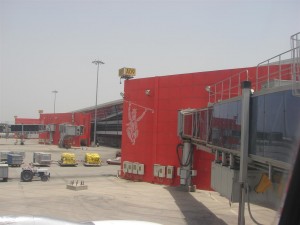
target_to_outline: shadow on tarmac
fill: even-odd
[[[172,196],[174,198],[175,202],[181,211],[185,218],[187,224],[190,225],[228,225],[224,221],[215,216],[209,209],[200,202],[193,197],[189,192],[187,192],[180,187],[165,187],[169,192]],[[185,194],[182,193],[185,192]]]

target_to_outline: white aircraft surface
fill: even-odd
[[[77,223],[60,220],[53,219],[44,217],[28,216],[20,216],[16,217],[12,216],[3,216],[1,217],[0,218],[0,225],[52,225],[161,225],[161,224],[143,221],[125,220],[114,220],[94,221],[81,223]]]

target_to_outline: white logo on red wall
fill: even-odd
[[[145,115],[148,110],[154,112],[151,109],[142,107],[144,110],[140,116],[138,116],[138,110],[135,108],[131,108],[131,104],[129,101],[128,113],[128,117],[129,123],[126,124],[127,128],[126,129],[127,135],[133,145],[135,145],[135,142],[138,136],[139,132],[138,128],[138,124],[142,119]]]

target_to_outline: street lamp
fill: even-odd
[[[55,115],[55,111],[56,99],[56,95],[58,92],[59,91],[55,90],[51,92],[54,93],[54,113]]]
[[[91,62],[97,65],[97,75],[96,90],[96,98],[95,109],[94,124],[94,147],[96,144],[96,135],[97,119],[97,104],[98,88],[98,82],[99,66],[100,64],[104,64],[104,62],[98,60],[94,60],[96,61]]]

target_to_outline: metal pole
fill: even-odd
[[[242,89],[242,105],[241,128],[241,138],[240,161],[240,172],[239,176],[240,190],[239,208],[238,221],[238,225],[245,225],[245,219],[244,215],[245,205],[246,191],[248,167],[248,154],[249,130],[250,100],[251,86],[251,82],[249,81],[245,81],[241,83]]]
[[[97,125],[97,104],[98,88],[98,82],[99,68],[99,64],[105,64],[102,61],[96,60],[91,63],[93,63],[97,65],[97,75],[96,90],[96,96],[95,109],[94,124],[94,140],[93,138],[94,143],[93,143],[95,147],[96,145],[96,133],[97,129],[96,131]]]
[[[58,92],[59,91],[55,90],[51,92],[54,93],[54,113],[55,115],[55,111],[56,99],[56,95]]]
[[[21,141],[20,145],[21,144],[22,146],[24,134],[24,125],[22,123],[22,130]]]

